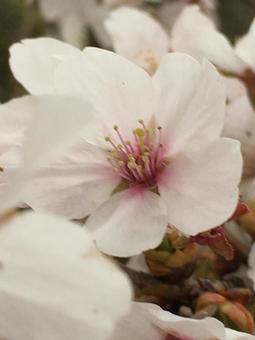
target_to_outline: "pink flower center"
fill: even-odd
[[[119,130],[118,126],[114,126],[114,130],[116,134],[116,138],[106,137],[105,139],[111,146],[111,148],[107,150],[108,155],[107,159],[111,165],[121,178],[125,182],[130,186],[141,185],[145,187],[153,188],[157,187],[157,180],[158,176],[169,163],[169,160],[164,155],[165,151],[162,142],[162,127],[158,126],[157,128],[148,128],[141,119],[138,123],[142,126],[133,131],[134,138],[133,142],[125,141]]]

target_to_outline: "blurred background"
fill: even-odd
[[[108,11],[112,8],[121,5],[131,5],[143,8],[159,19],[166,29],[171,30],[172,22],[183,4],[186,2],[193,3],[199,1],[179,0],[148,0],[146,1],[136,0],[45,0],[1,0],[0,15],[0,102],[5,102],[11,98],[23,94],[24,90],[14,80],[11,74],[8,63],[9,55],[9,48],[13,43],[25,38],[45,36],[55,37],[66,41],[81,48],[87,45],[97,46],[111,49],[109,40],[103,27],[103,23]],[[255,0],[206,0],[208,8],[212,7],[212,13],[210,13],[220,30],[224,32],[232,42],[245,33],[246,33],[251,21],[255,15]],[[168,6],[171,10],[167,10]]]

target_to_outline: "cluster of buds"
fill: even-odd
[[[148,266],[151,272],[155,276],[162,277],[171,275],[181,271],[183,275],[186,267],[193,266],[197,258],[198,252],[197,253],[198,248],[196,244],[189,241],[189,239],[175,229],[169,227],[168,231],[163,240],[160,246],[154,250],[150,250],[145,253],[145,259]]]
[[[243,288],[235,288],[227,291],[219,292],[206,292],[200,295],[197,301],[196,306],[196,316],[208,315],[213,316],[217,318],[223,322],[226,326],[244,332],[253,334],[255,327],[253,316],[245,306],[250,298],[250,290]]]

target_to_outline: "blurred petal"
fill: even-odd
[[[187,53],[199,60],[205,57],[223,71],[231,72],[240,74],[247,68],[247,64],[239,57],[223,34],[219,33],[213,23],[206,16],[202,14],[198,6],[194,5],[192,6],[188,6],[184,9],[176,22],[172,31],[171,40],[171,46],[174,51]]]
[[[112,11],[109,17],[106,21],[105,25],[108,32],[112,38],[115,52],[127,58],[143,68],[151,74],[155,71],[161,59],[168,51],[168,36],[164,30],[157,21],[152,18],[145,12],[126,7],[122,7],[113,11]]]
[[[25,339],[30,340],[38,339],[61,340],[73,338],[84,339],[84,334],[88,339],[103,340],[108,338],[114,327],[115,322],[128,312],[131,296],[131,289],[125,276],[107,260],[97,252],[85,231],[73,223],[59,220],[54,217],[39,215],[32,213],[25,213],[3,226],[0,231],[0,254],[2,266],[0,273],[0,331],[1,337],[15,340]]]
[[[251,176],[255,175],[255,115],[254,110],[251,104],[247,95],[243,95],[232,101],[227,107],[223,132],[223,136],[233,138],[239,140],[241,143],[241,149],[244,161],[243,175],[247,176]]]
[[[236,52],[250,67],[254,72],[255,70],[255,43],[254,45],[255,39],[255,19],[254,19],[247,34],[239,40],[238,41],[235,48]]]

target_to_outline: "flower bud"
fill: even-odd
[[[158,276],[167,276],[173,273],[178,269],[180,269],[187,265],[194,263],[197,257],[197,245],[193,243],[188,242],[188,239],[180,234],[176,230],[170,229],[160,246],[156,249],[145,252],[145,259],[148,266],[153,275]]]
[[[211,306],[218,307],[215,310],[214,316],[221,320],[227,327],[233,328],[239,331],[250,333],[252,334],[255,329],[254,319],[248,309],[238,302],[229,300],[225,297],[220,294],[212,292],[203,293],[198,299],[196,306],[196,314],[204,310],[206,310]],[[246,295],[247,293],[241,290],[239,295],[236,290],[233,294],[229,293],[223,293],[229,297],[236,298],[240,301],[243,300],[239,297],[243,294],[242,293]]]

